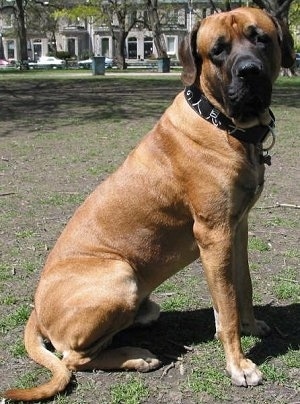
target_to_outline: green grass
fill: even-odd
[[[26,355],[26,350],[24,344],[23,339],[19,339],[11,345],[9,349],[13,357],[18,358],[27,356]]]
[[[275,85],[275,88],[283,88],[287,86],[288,87],[300,87],[300,78],[299,76],[295,76],[291,78],[282,76],[277,78]]]
[[[6,263],[0,263],[0,281],[4,281],[10,279],[12,276],[12,268]]]
[[[28,262],[23,263],[23,269],[28,272],[30,273],[34,273],[39,268],[39,264],[35,263],[37,262],[32,262],[28,261]]]
[[[29,229],[25,230],[24,230],[16,232],[16,237],[20,239],[30,238],[34,236],[34,234],[35,234],[33,230],[27,230]]]
[[[228,378],[224,373],[224,372],[217,368],[212,366],[209,366],[204,368],[199,369],[198,367],[193,368],[192,373],[188,381],[188,386],[192,392],[197,393],[206,393],[212,398],[216,399],[229,400],[229,396],[224,395],[224,390],[229,387],[230,382]]]
[[[295,368],[299,369],[300,367],[300,349],[296,350],[290,348],[286,354],[282,356],[282,359],[286,366],[290,368]],[[299,382],[300,384],[300,379]]]
[[[284,253],[285,256],[291,258],[300,258],[300,252],[299,248],[297,248],[292,249],[287,249]]]
[[[267,361],[260,366],[260,369],[263,373],[265,379],[270,382],[277,382],[275,383],[283,384],[289,380],[289,378],[285,370],[279,366],[274,364]]]
[[[110,404],[138,404],[143,403],[145,399],[149,397],[149,389],[145,383],[137,376],[126,375],[126,382],[116,384],[110,387]]]
[[[252,349],[255,345],[259,343],[260,339],[258,337],[250,336],[242,336],[241,341],[242,348],[245,354]]]
[[[280,275],[275,278],[274,287],[274,291],[277,298],[281,300],[291,299],[294,303],[300,302],[300,282],[298,278],[298,271],[293,268],[285,268],[280,274]]]
[[[202,393],[206,393],[211,399],[223,399],[227,400],[231,397],[226,395],[226,391],[230,384],[230,380],[224,370],[223,355],[220,341],[214,340],[200,346],[198,352],[193,356],[191,372],[187,381],[187,387],[194,393],[196,393],[196,397],[202,397]]]
[[[6,316],[0,320],[0,332],[5,333],[9,332],[10,331],[14,328],[21,325],[24,325],[28,318],[32,309],[26,304],[22,304],[12,313]]]
[[[18,380],[15,387],[24,389],[25,388],[29,388],[34,387],[40,383],[41,377],[42,376],[48,375],[48,377],[50,377],[50,373],[46,370],[43,368],[37,368],[33,370],[25,373],[18,379]]]
[[[51,205],[59,207],[63,206],[67,204],[78,205],[82,203],[84,201],[85,197],[84,195],[80,195],[76,193],[72,194],[64,193],[54,193],[54,194],[47,196],[46,196],[40,200],[41,204],[46,205]]]
[[[183,293],[184,294],[177,293],[175,296],[167,297],[165,301],[161,304],[161,309],[164,311],[181,311],[187,309],[190,305],[190,301],[191,301],[190,297]]]
[[[273,227],[296,228],[298,226],[298,222],[297,218],[286,218],[279,216],[274,216],[271,218],[266,220],[266,225],[270,225],[268,226]]]
[[[265,252],[270,250],[270,247],[267,242],[260,238],[255,236],[251,237],[250,236],[248,243],[248,247],[250,251],[254,251]]]
[[[12,305],[16,304],[17,302],[18,301],[16,296],[5,296],[0,300],[0,304],[9,306]]]

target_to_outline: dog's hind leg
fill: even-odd
[[[136,315],[133,326],[147,326],[158,320],[158,319],[160,315],[160,306],[156,303],[152,301],[148,296],[141,304]]]
[[[127,346],[113,349],[106,349],[100,352],[96,357],[92,359],[85,357],[83,353],[79,353],[72,351],[65,354],[63,361],[70,370],[80,371],[85,370],[115,370],[119,369],[126,370],[135,370],[139,372],[147,372],[158,368],[161,364],[158,358],[148,350],[136,347],[130,347]]]

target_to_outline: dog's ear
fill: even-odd
[[[281,66],[285,68],[289,68],[293,66],[295,62],[294,40],[290,32],[286,23],[281,19],[275,17],[269,13],[268,14],[273,22],[277,29],[278,34],[278,38],[281,49]]]
[[[202,62],[200,56],[197,52],[197,47],[196,43],[197,35],[200,25],[200,22],[197,22],[193,28],[190,34],[188,34],[180,44],[179,53],[179,58],[182,65],[183,69],[181,76],[181,79],[184,85],[188,86],[194,84],[196,80],[197,75],[200,71]]]
[[[293,66],[295,62],[295,60],[294,41],[286,23],[282,20],[278,20],[279,26],[280,24],[282,38],[281,43],[281,54],[282,52],[281,61],[281,66],[285,68],[289,68]]]

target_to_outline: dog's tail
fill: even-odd
[[[39,364],[49,369],[53,375],[50,381],[37,387],[25,389],[13,389],[5,391],[2,395],[2,397],[15,401],[33,401],[46,399],[51,397],[65,389],[71,380],[72,374],[61,360],[53,353],[46,349],[44,345],[42,336],[39,330],[35,311],[33,311],[30,316],[25,329],[25,347],[30,357]]]

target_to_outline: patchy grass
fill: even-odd
[[[280,300],[284,300],[289,299],[296,303],[300,301],[300,282],[298,278],[298,270],[294,268],[285,268],[285,270],[281,272],[277,278],[274,286],[274,290],[276,297]]]
[[[35,74],[0,75],[1,139],[0,168],[0,378],[0,390],[10,386],[29,387],[49,379],[49,372],[32,363],[25,354],[23,342],[23,329],[31,309],[30,304],[43,262],[65,224],[76,208],[95,186],[117,167],[143,135],[150,129],[181,87],[179,76],[119,77],[108,74],[104,77],[93,77],[89,75],[39,72]],[[149,329],[126,330],[115,338],[115,344],[142,346],[159,355],[163,368],[148,374],[113,372],[77,372],[68,391],[50,400],[51,404],[130,403],[220,403],[224,402],[255,403],[295,403],[300,401],[300,359],[299,355],[300,335],[299,266],[299,209],[278,207],[278,202],[299,205],[299,129],[300,125],[299,102],[300,79],[281,78],[275,87],[273,109],[277,119],[277,141],[272,158],[272,166],[266,168],[266,182],[264,192],[250,215],[249,257],[254,289],[255,312],[257,317],[269,323],[274,332],[267,338],[242,337],[242,346],[248,357],[257,363],[266,376],[263,385],[249,389],[233,388],[224,371],[225,359],[221,344],[214,340],[214,322],[210,296],[208,292],[201,264],[197,261],[160,286],[152,296],[162,307],[161,318]]]
[[[145,401],[149,397],[150,391],[149,389],[143,380],[137,376],[133,376],[127,374],[124,382],[115,384],[111,386],[110,391],[110,404],[138,404]]]
[[[28,305],[24,304],[21,304],[15,311],[8,315],[4,317],[0,320],[0,332],[5,334],[17,327],[25,324],[25,323],[29,317],[30,311],[31,313],[31,309]]]
[[[269,251],[270,247],[267,242],[266,242],[262,239],[258,237],[254,236],[249,238],[248,245],[249,250],[261,252]]]

